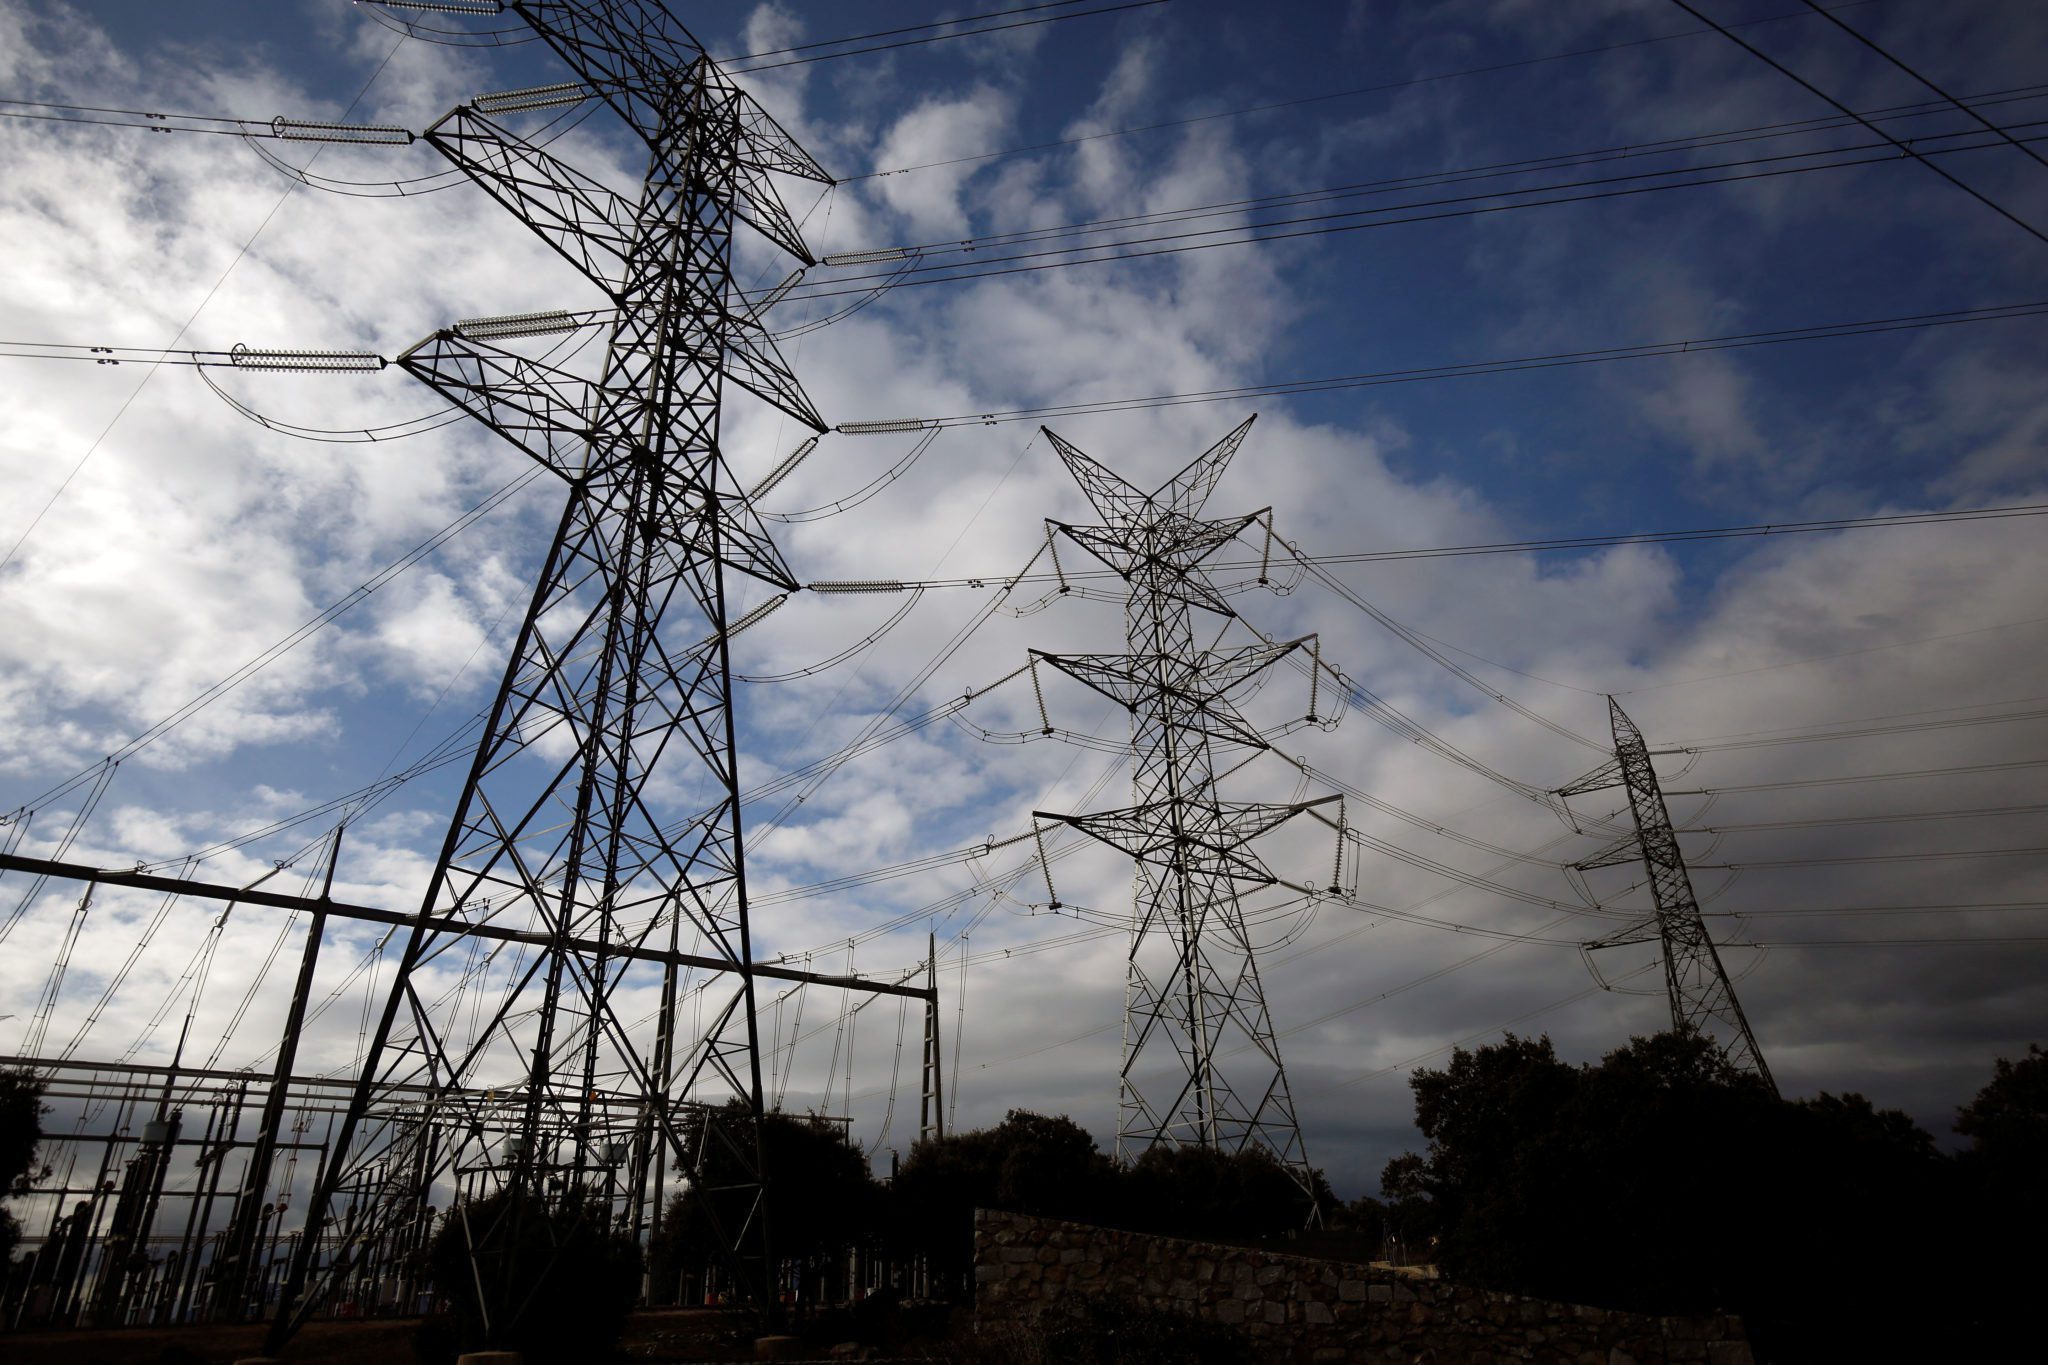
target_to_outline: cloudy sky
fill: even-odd
[[[819,268],[770,315],[796,372],[829,422],[994,414],[2035,304],[2048,295],[2045,11],[2020,0],[1865,0],[1836,14],[2005,132],[1991,131],[1794,0],[1710,0],[1703,11],[1875,129],[1662,0],[1254,5],[1177,0],[1096,17],[762,70],[741,78],[842,184],[785,187],[818,254],[926,247],[879,296],[900,262]],[[1614,692],[1658,749],[1700,892],[1759,1041],[1788,1095],[1856,1089],[1945,1135],[1953,1108],[2043,1029],[2048,548],[2033,517],[1907,528],[1339,565],[1240,596],[1229,642],[1310,634],[1345,676],[1513,784],[1555,789],[1600,762]],[[559,506],[557,486],[533,479],[398,574],[385,569],[527,473],[518,452],[461,423],[385,441],[350,437],[435,413],[436,397],[405,378],[218,373],[0,356],[11,419],[0,425],[0,796],[28,853],[183,868],[208,881],[302,885],[329,816],[239,841],[414,764],[488,705]],[[1316,556],[2042,503],[2044,327],[2026,316],[1801,342],[1060,416],[1058,434],[1148,488],[1256,411],[1212,513],[1272,511],[1278,536]],[[453,319],[599,303],[588,284],[425,147],[325,148],[300,182],[312,145],[109,125],[163,120],[16,104],[0,123],[0,340],[85,346],[358,348],[390,356]],[[1326,792],[1290,759],[1371,794],[1346,817],[1384,850],[1354,861],[1358,900],[1248,900],[1310,1155],[1350,1197],[1411,1142],[1406,1071],[1513,1026],[1589,1060],[1666,1017],[1641,949],[1577,950],[1646,904],[1629,869],[1569,873],[1606,841],[1352,707],[1335,728],[1293,726],[1230,787],[1246,800]],[[1044,739],[1029,685],[1013,680],[948,718],[749,805],[757,944],[823,971],[899,972],[938,935],[957,1124],[1031,1105],[1113,1136],[1128,864],[1085,850],[1058,861],[1059,915],[1020,847],[801,898],[779,894],[1023,833],[1031,811],[1107,808],[1128,791],[1119,717],[1076,685],[1045,689],[1053,726],[1106,744]],[[371,6],[292,0],[188,6],[0,0],[0,98],[112,110],[424,126],[471,94],[566,78],[504,20],[436,19],[468,41],[409,36]],[[800,595],[737,644],[742,727],[746,781],[763,783],[1012,673],[1028,652],[1115,649],[1122,614],[1100,597],[955,586],[916,596]],[[917,435],[830,435],[767,504],[799,579],[1002,580],[1088,507],[1032,420],[949,424],[915,457]],[[0,880],[0,1049],[166,1058],[216,909],[107,895],[88,911],[53,1006],[44,1003],[76,899]],[[916,1019],[897,1071],[898,1007],[812,995],[771,1004],[785,1104],[845,1111],[850,1032],[854,1131],[879,1150],[914,1137]],[[269,1047],[301,931],[284,915],[237,910],[207,970],[193,1034],[230,1067]],[[417,904],[461,764],[404,783],[351,823],[336,894],[403,909]],[[909,0],[673,6],[716,56],[735,57],[958,15]],[[378,936],[350,927],[329,941],[310,1067],[349,1065]],[[638,178],[635,152],[603,111],[556,125],[555,151],[611,184]],[[765,406],[734,403],[725,440],[743,483],[773,467],[802,432]],[[1251,707],[1274,727],[1305,714],[1307,678],[1279,670]],[[1276,839],[1276,871],[1327,878],[1327,840]],[[109,754],[128,754],[83,823],[90,784],[42,796]],[[774,283],[785,267],[756,243],[741,251],[743,284]],[[1412,631],[1464,679],[1365,613],[1359,599]],[[1573,803],[1594,824],[1615,810],[1609,792]]]

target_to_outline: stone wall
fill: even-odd
[[[1486,1291],[1383,1268],[1140,1234],[984,1210],[976,1213],[976,1331],[992,1338],[1026,1327],[1051,1306],[1075,1296],[1116,1297],[1237,1327],[1251,1337],[1261,1361],[1410,1365],[1414,1362],[1566,1361],[1576,1365],[1657,1365],[1695,1361],[1705,1365],[1752,1365],[1740,1319],[1728,1316],[1665,1318],[1563,1304]]]

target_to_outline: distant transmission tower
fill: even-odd
[[[1302,811],[1339,798],[1291,804],[1229,803],[1218,798],[1215,753],[1218,749],[1264,750],[1268,743],[1235,708],[1230,696],[1305,642],[1262,644],[1221,651],[1198,646],[1192,622],[1196,608],[1229,619],[1237,614],[1205,576],[1202,563],[1260,518],[1261,513],[1211,520],[1197,516],[1251,427],[1249,419],[1153,492],[1142,493],[1048,429],[1045,433],[1103,520],[1102,525],[1054,527],[1126,579],[1127,654],[1034,655],[1125,707],[1131,715],[1135,805],[1092,814],[1034,813],[1034,821],[1061,822],[1134,858],[1138,882],[1129,956],[1117,1150],[1126,1160],[1155,1144],[1197,1145],[1227,1152],[1262,1147],[1309,1185],[1304,1143],[1240,902],[1240,889],[1274,885],[1280,880],[1251,852],[1252,841]]]
[[[1776,1095],[1776,1086],[1704,922],[1644,737],[1613,697],[1608,698],[1616,758],[1559,791],[1565,797],[1621,786],[1626,787],[1636,832],[1576,866],[1583,870],[1641,860],[1646,870],[1655,910],[1650,916],[1587,945],[1590,949],[1654,942],[1660,943],[1673,1028],[1713,1038],[1732,1067],[1758,1077]]]
[[[799,587],[729,472],[718,442],[723,387],[730,380],[818,432],[825,428],[758,320],[740,305],[732,284],[733,230],[742,222],[805,264],[813,262],[769,175],[831,180],[655,0],[509,1],[584,83],[479,97],[435,123],[425,138],[613,300],[608,351],[594,384],[504,345],[580,325],[575,314],[544,314],[466,322],[437,332],[401,357],[402,367],[561,477],[569,495],[478,751],[402,955],[290,1272],[281,1314],[308,1314],[393,1221],[417,1220],[440,1175],[474,1193],[508,1189],[558,1199],[618,1188],[661,1191],[661,1165],[723,1142],[752,1174],[724,1196],[747,1207],[725,1234],[758,1295],[771,1274],[759,1152],[763,1091],[755,1005],[752,961],[728,654],[734,580],[743,577],[785,594]],[[622,197],[492,119],[592,96],[602,97],[650,149],[638,198]],[[679,972],[730,973],[730,999],[710,1002],[699,1043],[678,1049]],[[753,1133],[720,1133],[712,1105],[691,1103],[701,1082],[738,1099]],[[467,994],[491,997],[475,1017],[446,1004],[450,989],[477,971],[479,939],[493,951]],[[344,1223],[334,1209],[345,1195],[361,1216]],[[651,1047],[629,1018],[653,1015]]]

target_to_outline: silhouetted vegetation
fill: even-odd
[[[2001,1196],[2021,1203],[2048,1158],[2048,1058],[2007,1064],[1958,1123],[1979,1150],[1950,1160],[1903,1113],[1879,1110],[1854,1093],[1788,1103],[1727,1066],[1711,1043],[1693,1035],[1669,1033],[1632,1041],[1593,1066],[1570,1066],[1557,1058],[1547,1038],[1507,1038],[1411,1076],[1418,1123],[1429,1150],[1390,1162],[1382,1181],[1388,1202],[1439,1239],[1437,1259],[1448,1277],[1491,1288],[1656,1313],[1740,1312],[1764,1356],[1783,1359],[1940,1358],[1969,1342],[1998,1340],[2021,1300],[1985,1294],[1993,1245],[2040,1264],[2030,1241],[1990,1241],[2039,1223],[1997,1208]]]
[[[1254,1240],[1291,1233],[1308,1223],[1312,1201],[1293,1176],[1261,1149],[1228,1154],[1197,1148],[1151,1148],[1126,1169],[1098,1150],[1092,1136],[1069,1119],[1013,1109],[999,1126],[917,1143],[895,1179],[893,1191],[899,1238],[905,1250],[925,1255],[934,1283],[942,1292],[964,1293],[972,1264],[972,1214],[979,1207],[1169,1235],[1224,1240]],[[1328,1200],[1319,1173],[1315,1184]]]
[[[606,1225],[604,1201],[509,1191],[456,1207],[446,1216],[427,1254],[437,1291],[450,1302],[450,1314],[424,1322],[418,1353],[429,1362],[453,1360],[459,1353],[487,1349],[518,1350],[530,1365],[567,1365],[610,1357],[640,1292],[642,1260],[636,1241]]]
[[[660,1301],[669,1301],[679,1280],[688,1287],[685,1298],[702,1302],[705,1271],[724,1277],[721,1298],[743,1287],[730,1283],[732,1237],[765,1212],[774,1256],[787,1273],[794,1273],[794,1291],[801,1302],[844,1297],[845,1253],[878,1238],[884,1219],[884,1191],[870,1175],[866,1156],[849,1141],[842,1125],[777,1113],[767,1114],[760,1139],[769,1179],[763,1210],[755,1210],[755,1128],[742,1103],[734,1100],[708,1124],[691,1130],[685,1165],[692,1173],[693,1191],[671,1199],[649,1247]]]
[[[30,1071],[18,1070],[0,1072],[0,1195],[24,1194],[33,1175],[36,1150],[41,1138],[43,1083]],[[0,1267],[6,1266],[20,1237],[20,1225],[4,1207],[0,1207]]]

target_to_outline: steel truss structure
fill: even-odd
[[[804,266],[815,263],[771,179],[832,180],[655,0],[510,0],[505,4],[575,72],[576,84],[477,97],[436,122],[424,139],[609,296],[612,333],[595,380],[521,354],[518,341],[565,331],[562,313],[475,320],[437,331],[401,356],[399,365],[562,479],[567,500],[423,899],[415,913],[6,855],[0,867],[88,883],[310,913],[297,982],[271,1075],[203,1076],[174,1062],[147,1075],[90,1065],[86,1094],[115,1104],[117,1129],[101,1142],[100,1179],[73,1191],[92,1198],[51,1224],[69,1257],[60,1314],[90,1286],[102,1321],[134,1320],[135,1311],[240,1317],[274,1296],[273,1349],[309,1316],[373,1280],[382,1305],[433,1227],[434,1202],[510,1193],[501,1220],[543,1205],[642,1236],[668,1182],[715,1148],[741,1176],[703,1194],[741,1289],[771,1316],[775,1299],[761,1147],[765,1104],[754,986],[764,978],[925,1000],[929,1095],[937,1046],[935,963],[921,988],[755,963],[741,830],[729,639],[799,586],[722,456],[719,423],[728,381],[821,434],[826,428],[732,280],[735,231],[743,225]],[[345,1092],[294,1067],[328,918],[388,924],[403,944],[360,1066]],[[499,118],[589,98],[603,99],[648,149],[639,193],[625,197],[531,143]],[[194,1145],[172,1098],[209,1106],[192,1200],[175,1276],[156,1275],[139,1301],[128,1279],[126,1253],[163,1241],[150,1230],[173,1155]],[[329,1120],[303,1227],[284,1262],[275,1157],[310,1147],[286,1127],[317,1111]],[[487,1313],[525,1311],[498,1293],[479,1253]],[[252,1082],[265,1088],[251,1138],[239,1138]],[[684,1000],[720,992],[694,1027],[683,1023]],[[67,1058],[17,1058],[46,1077],[66,1074]],[[226,1230],[207,1237],[215,1197],[230,1205]],[[139,1136],[142,1087],[162,1090]],[[246,1148],[241,1176],[225,1180],[226,1157]]]
[[[1587,945],[1588,949],[1659,942],[1673,1029],[1696,1032],[1715,1040],[1731,1067],[1759,1078],[1775,1095],[1778,1090],[1705,924],[1644,736],[1612,696],[1608,698],[1616,758],[1558,791],[1561,798],[1625,786],[1634,820],[1634,832],[1574,867],[1585,870],[1642,861],[1655,907],[1650,916]]]
[[[617,194],[479,110],[518,111],[517,93],[461,104],[429,129],[425,139],[612,299],[617,311],[599,378],[590,382],[522,355],[505,343],[557,327],[508,319],[443,329],[400,356],[399,365],[564,480],[569,495],[479,747],[313,1202],[280,1306],[279,1339],[348,1273],[358,1246],[381,1231],[374,1215],[315,1265],[338,1192],[360,1182],[391,1184],[391,1206],[414,1204],[447,1171],[482,1170],[507,1189],[550,1200],[584,1198],[622,1164],[632,1187],[718,1141],[732,1148],[751,1194],[736,1225],[720,1229],[759,1304],[772,1302],[760,1143],[764,1104],[737,776],[728,643],[739,579],[787,594],[798,586],[727,467],[718,442],[724,385],[728,379],[821,433],[821,421],[759,323],[737,306],[732,279],[733,232],[744,223],[805,265],[813,263],[770,177],[831,178],[652,0],[514,1],[508,5],[647,146],[649,164],[637,200]],[[432,1000],[481,927],[521,925],[544,941],[495,980],[497,1001],[486,1017],[439,1018]],[[677,968],[646,971],[632,954],[651,944],[677,949],[686,938],[736,984],[692,1047],[679,1045]],[[696,1100],[703,1085],[738,1100],[749,1131],[728,1134]],[[518,1103],[515,1123],[491,1125],[473,1097],[479,1078]],[[651,1041],[630,1024],[627,1005],[655,1014]]]
[[[1311,1187],[1305,1147],[1240,901],[1242,891],[1280,883],[1251,849],[1253,841],[1301,812],[1342,798],[1283,804],[1228,802],[1218,796],[1218,752],[1263,752],[1268,742],[1239,712],[1231,697],[1308,640],[1207,650],[1195,642],[1195,610],[1233,619],[1237,613],[1205,575],[1202,563],[1266,513],[1203,520],[1200,512],[1251,428],[1251,418],[1152,492],[1141,492],[1050,430],[1045,433],[1103,521],[1098,526],[1048,525],[1125,578],[1129,591],[1125,612],[1128,653],[1032,656],[1129,709],[1136,799],[1130,807],[1088,814],[1034,813],[1034,821],[1064,824],[1132,857],[1137,870],[1119,1097],[1118,1156],[1128,1160],[1154,1144],[1195,1145],[1228,1152],[1262,1148]],[[1242,1049],[1248,1054],[1226,1072],[1220,1059]]]

